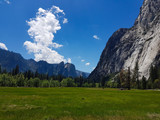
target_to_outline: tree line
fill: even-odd
[[[19,69],[19,68],[18,64],[14,69],[9,72],[8,73],[6,69],[3,69],[3,71],[1,65],[0,67],[0,86],[3,87],[95,87],[95,83],[94,85],[93,83],[88,81],[86,78],[80,77],[75,78],[69,77],[65,77],[61,75],[54,75],[50,76],[46,73],[47,74],[41,74],[37,72],[39,71],[33,72],[30,70],[27,71],[22,73]]]
[[[155,66],[151,65],[149,78],[148,79],[143,76],[144,77],[140,77],[139,68],[138,62],[137,62],[133,71],[129,70],[131,69],[129,67],[128,70],[122,70],[118,73],[114,74],[111,74],[106,77],[102,77],[100,78],[98,83],[97,83],[94,81],[81,77],[82,76],[75,78],[70,77],[66,77],[59,75],[54,75],[50,76],[46,73],[47,74],[41,74],[37,72],[39,71],[33,72],[30,70],[27,71],[22,73],[23,72],[20,72],[18,64],[12,71],[9,72],[8,73],[6,69],[2,69],[0,65],[0,86],[7,87],[90,87],[109,88],[114,88],[129,89],[127,90],[134,89],[160,89],[160,66]]]
[[[160,89],[160,66],[155,66],[151,65],[149,77],[148,79],[145,77],[144,76],[140,77],[139,66],[137,61],[134,69],[131,73],[131,71],[129,67],[128,70],[121,70],[120,73],[119,73],[112,75],[113,74],[106,76],[108,77],[102,77],[101,80],[101,85],[103,88],[106,87],[114,88],[129,89],[127,90],[134,89]]]

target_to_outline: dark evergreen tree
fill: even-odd
[[[96,87],[96,82],[94,80],[92,83],[92,87]]]
[[[16,65],[15,71],[15,75],[19,74],[19,65]]]
[[[79,81],[80,82],[79,87],[82,87],[84,83],[84,80],[82,76],[80,76]]]
[[[49,76],[47,72],[46,77],[46,79],[49,80]]]
[[[137,87],[136,88],[140,89],[140,85],[139,76],[139,68],[138,61],[137,61],[135,66],[132,80],[134,89],[135,87],[134,81],[135,83],[136,81],[136,85]]]
[[[139,78],[136,82],[137,86],[137,90],[138,89],[142,88],[140,86],[140,82]]]
[[[154,70],[153,65],[151,65],[150,70],[150,79],[152,82],[153,84],[154,80]]]
[[[146,89],[147,85],[147,82],[145,77],[143,75],[142,80],[142,89]]]
[[[58,75],[57,77],[56,75],[56,81],[57,79],[60,83],[63,79],[63,76],[62,75]]]
[[[101,86],[104,90],[105,87],[106,79],[107,78],[103,77],[101,79]]]
[[[2,73],[5,74],[7,73],[7,70],[5,69],[4,68]]]
[[[139,81],[139,68],[138,61],[136,62],[135,71],[136,81]]]
[[[12,70],[12,74],[14,77],[15,73],[15,69]]]
[[[153,64],[150,69],[150,78],[152,81],[153,83],[154,81],[154,80],[158,78],[158,71],[159,71],[157,66],[153,67]]]
[[[27,78],[30,79],[32,75],[31,76],[31,71],[29,69],[27,72]]]
[[[39,78],[39,74],[37,70],[36,71],[34,77],[37,78]]]
[[[120,75],[118,73],[114,78],[114,80],[117,84],[117,88],[121,88],[121,86]]]
[[[131,84],[131,74],[130,67],[128,67],[127,78],[127,87],[129,91],[131,87],[130,82]]]
[[[126,80],[125,71],[123,70],[121,70],[120,74],[120,78],[121,88],[126,88]]]

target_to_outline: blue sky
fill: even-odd
[[[4,43],[8,50],[20,53],[24,58],[28,59],[32,58],[38,60],[43,59],[51,63],[55,63],[63,60],[67,62],[72,62],[76,67],[79,70],[87,72],[91,72],[98,62],[101,54],[109,38],[117,29],[122,28],[128,28],[132,26],[139,13],[140,8],[144,0],[0,0],[0,43]],[[43,18],[42,11],[47,17],[48,13],[52,13],[51,17],[53,18],[52,28],[55,29],[50,33],[53,33],[54,37],[52,35],[53,40],[52,43],[48,44],[50,39],[47,41],[45,41],[47,37],[44,38],[43,36],[46,31],[45,29],[50,22],[46,26],[42,31],[39,31],[38,38],[41,36],[43,37],[39,39],[39,42],[34,42],[38,39],[35,34],[37,31],[33,28],[37,28],[34,23],[39,20],[35,18]],[[33,45],[36,44],[38,48],[36,49],[38,51],[44,49],[45,52],[41,53],[35,52],[35,49],[31,48],[31,45]],[[52,59],[48,59],[47,56],[43,55],[50,54]],[[59,24],[54,24],[54,20],[58,20]],[[50,46],[54,44],[59,46],[56,47]],[[56,6],[53,12],[52,10],[53,6]],[[38,17],[38,11],[42,13]],[[27,33],[29,29],[31,32],[31,34]],[[44,40],[44,44],[38,44],[43,41]],[[54,19],[54,15],[59,17]],[[63,23],[65,18],[66,20],[64,25]],[[42,24],[40,28],[44,28]],[[46,34],[49,35],[48,31]],[[59,26],[61,28],[56,28]],[[51,52],[46,52],[48,50]],[[52,56],[51,54],[55,54]]]

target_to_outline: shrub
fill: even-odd
[[[50,83],[50,87],[60,87],[60,82],[57,80],[51,80]]]
[[[48,80],[43,80],[42,83],[42,85],[40,86],[45,87],[50,87],[50,84]]]
[[[65,78],[67,79],[63,79],[61,82],[61,86],[64,87],[75,87],[76,86],[73,79],[69,78]]]

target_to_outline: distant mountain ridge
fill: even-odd
[[[58,64],[50,64],[44,61],[42,61],[36,62],[35,60],[31,59],[27,60],[23,58],[20,54],[4,50],[0,49],[0,64],[2,67],[2,69],[6,69],[7,71],[11,71],[12,69],[16,67],[16,65],[19,65],[20,72],[24,72],[28,70],[31,70],[33,72],[38,71],[40,73],[44,73],[44,74],[48,73],[50,76],[53,75],[61,75],[67,77],[77,77],[81,76],[86,78],[87,76],[88,78],[89,73],[87,73],[76,70],[75,66],[73,64],[67,63],[62,62]]]

